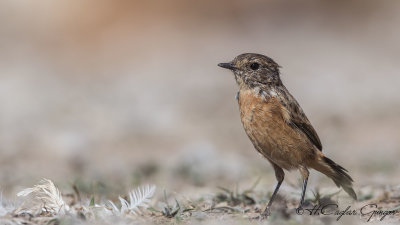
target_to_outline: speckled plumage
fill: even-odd
[[[283,84],[280,78],[279,66],[275,61],[268,57],[263,55],[251,53],[247,53],[238,56],[232,61],[228,63],[222,63],[218,66],[232,70],[239,88],[237,96],[242,124],[249,138],[252,142],[256,150],[263,156],[273,165],[278,183],[276,188],[265,211],[261,214],[264,217],[269,215],[269,209],[276,194],[284,178],[284,173],[283,169],[289,170],[298,169],[303,177],[303,190],[300,202],[299,207],[303,204],[304,194],[306,187],[309,173],[307,168],[313,168],[323,173],[332,179],[337,186],[342,186],[349,195],[356,199],[356,195],[352,187],[352,180],[344,168],[338,165],[328,158],[322,153],[322,144],[316,132],[300,106]]]

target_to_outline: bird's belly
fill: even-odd
[[[301,137],[288,126],[282,117],[279,111],[279,105],[277,105],[273,102],[269,102],[261,101],[256,95],[239,101],[240,111],[242,124],[248,136],[259,153],[282,168],[290,170],[291,169],[296,168],[303,162],[301,153],[302,143]]]
[[[262,155],[271,161],[283,168],[288,169],[294,167],[287,163],[288,159],[293,151],[291,147],[293,145],[287,140],[282,136],[280,136],[281,131],[277,125],[277,121],[270,121],[264,117],[265,118],[260,118],[256,115],[253,114],[251,121],[246,115],[242,120],[243,126],[248,136],[252,142],[257,151]]]

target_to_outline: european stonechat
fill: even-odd
[[[246,53],[238,56],[229,63],[221,63],[217,66],[231,70],[239,87],[237,98],[239,106],[241,121],[247,134],[257,151],[271,163],[275,171],[276,178],[278,182],[274,191],[265,209],[261,215],[262,219],[266,217],[270,214],[270,208],[275,197],[284,178],[284,173],[283,169],[287,170],[298,169],[303,179],[302,192],[300,202],[298,207],[301,208],[303,204],[309,173],[308,169],[311,168],[320,172],[331,178],[338,187],[342,187],[352,198],[358,199],[352,187],[352,179],[344,168],[325,156],[322,152],[322,146],[318,135],[295,98],[291,95],[283,84],[280,78],[280,67],[275,61],[268,57],[260,54]]]

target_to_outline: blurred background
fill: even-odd
[[[380,187],[399,184],[400,132],[400,79],[399,72],[400,44],[400,1],[293,1],[289,0],[203,1],[170,0],[156,1],[49,1],[6,0],[0,2],[0,189],[6,195],[32,185],[42,178],[48,178],[65,187],[78,183],[82,189],[92,190],[94,186],[106,190],[122,191],[140,184],[151,183],[161,188],[182,194],[205,193],[219,186],[233,186],[248,187],[258,178],[262,178],[258,188],[265,192],[272,190],[275,179],[271,166],[256,153],[241,126],[237,103],[234,98],[237,88],[231,73],[216,66],[219,62],[227,62],[243,52],[255,52],[270,56],[282,66],[282,80],[301,105],[319,134],[324,147],[324,153],[348,169],[355,180],[356,190],[367,186]],[[312,172],[309,188],[336,186],[322,175]],[[299,177],[298,171],[288,174],[287,182],[297,184]]]

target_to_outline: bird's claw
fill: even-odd
[[[270,211],[269,207],[265,209],[264,212],[261,213],[257,216],[251,218],[251,220],[259,220],[259,221],[268,219],[268,216],[269,218],[271,212]]]

